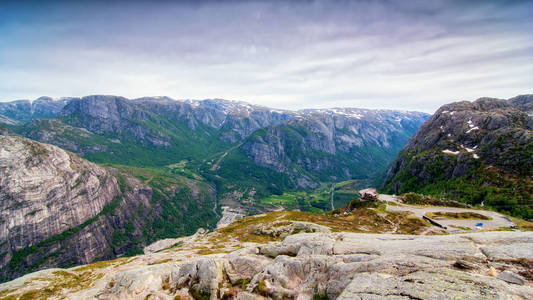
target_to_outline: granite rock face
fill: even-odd
[[[80,225],[96,215],[119,194],[116,179],[104,169],[80,158],[55,146],[35,142],[21,137],[11,136],[0,136],[0,198],[2,202],[0,230],[0,241],[2,252],[6,253],[2,258],[2,268],[11,258],[12,252],[24,249],[48,238]],[[81,250],[89,260],[98,253],[91,253],[91,247]]]
[[[155,240],[169,221],[173,227],[183,227],[185,217],[206,216],[201,207],[208,204],[211,214],[213,195],[202,191],[207,184],[188,179],[182,179],[174,184],[167,184],[165,192],[159,191],[158,198],[154,200],[152,188],[136,179],[113,168],[103,168],[55,146],[34,141],[18,136],[0,136],[0,203],[2,207],[0,214],[0,281],[11,279],[31,271],[52,267],[84,264],[103,259],[110,259],[126,254],[142,253],[142,248]],[[182,215],[169,215],[170,205],[178,205]],[[180,228],[184,232],[190,232],[196,228]],[[193,205],[198,211],[190,211]],[[201,221],[203,226],[208,223]]]
[[[294,113],[287,111],[275,111],[264,107],[252,105],[242,102],[220,100],[178,101],[165,97],[148,97],[131,100],[122,97],[94,95],[72,100],[61,113],[68,123],[74,126],[82,127],[99,134],[111,132],[129,132],[142,141],[151,135],[143,132],[148,128],[141,128],[138,122],[149,121],[159,125],[169,122],[175,124],[183,124],[192,130],[199,130],[202,124],[220,132],[220,139],[231,143],[241,140],[260,128],[285,121],[293,117]],[[168,136],[161,135],[159,136],[168,142]],[[161,143],[164,147],[168,145]]]

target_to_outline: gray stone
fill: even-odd
[[[522,276],[519,275],[509,271],[502,271],[497,277],[498,279],[511,283],[519,285],[524,285],[526,281],[525,280]]]

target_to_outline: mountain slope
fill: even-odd
[[[213,228],[217,216],[212,210],[215,204],[213,187],[201,180],[182,176],[171,170],[128,169],[124,167],[104,168],[54,146],[33,141],[17,136],[0,136],[0,202],[2,206],[0,224],[0,277],[2,281],[32,271],[47,267],[66,266],[113,258],[119,255],[139,253],[145,245],[159,239],[193,233],[199,227]]]
[[[426,118],[427,114],[410,112],[340,108],[334,109],[290,111],[272,109],[243,102],[220,100],[194,100],[178,101],[165,97],[148,97],[131,100],[121,97],[97,95],[70,99],[55,119],[34,119],[11,128],[20,134],[39,141],[53,144],[74,152],[94,162],[126,165],[138,167],[162,168],[185,161],[187,170],[200,174],[216,184],[219,194],[246,194],[250,192],[257,197],[244,197],[252,202],[256,199],[288,190],[316,188],[319,184],[350,179],[361,179],[361,184],[371,184],[380,183],[387,166],[409,138]]]
[[[506,100],[483,98],[470,102],[457,102],[443,106],[429,119],[409,141],[389,170],[383,191],[393,193],[418,192],[447,197],[474,204],[489,205],[517,216],[532,218],[533,172],[533,95],[524,95]]]
[[[412,112],[382,111],[355,109],[335,109],[331,110],[309,110],[289,121],[273,126],[269,126],[254,132],[224,158],[218,168],[216,174],[234,179],[228,184],[235,184],[238,179],[243,179],[242,186],[254,186],[260,193],[262,188],[246,179],[255,178],[255,182],[268,182],[272,184],[266,188],[278,193],[288,188],[306,189],[318,187],[321,182],[334,182],[349,179],[362,179],[368,184],[380,181],[388,165],[425,118],[425,114]],[[260,172],[257,167],[269,169]]]

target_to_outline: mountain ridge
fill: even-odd
[[[115,163],[137,166],[164,166],[184,160],[189,161],[189,167],[215,178],[223,171],[217,169],[229,167],[225,174],[230,177],[250,177],[249,173],[231,174],[233,169],[253,170],[257,173],[264,173],[266,177],[257,178],[254,184],[263,196],[273,191],[277,193],[287,188],[304,188],[315,187],[325,180],[349,179],[355,175],[354,164],[346,165],[351,152],[366,167],[359,168],[369,180],[380,180],[387,164],[394,159],[396,153],[427,116],[423,113],[349,108],[313,109],[294,111],[274,109],[250,104],[242,101],[231,101],[218,99],[177,101],[167,97],[129,99],[115,96],[88,96],[80,98],[70,98],[55,119],[35,119],[18,126],[16,131],[24,136],[60,146],[80,154],[92,161],[103,163]],[[315,159],[305,161],[300,158],[287,161],[281,170],[263,162],[271,160],[264,151],[257,151],[262,145],[261,140],[249,141],[251,137],[265,130],[276,135],[280,127],[283,132],[301,132],[282,139],[285,145],[299,143],[304,147],[298,150],[313,149]],[[272,186],[267,185],[275,174],[292,166],[292,179],[279,181]],[[328,168],[308,168],[314,164],[321,164],[320,158],[324,154],[329,156]],[[212,171],[212,166],[229,150],[229,155]],[[374,158],[368,153],[381,148],[387,149]],[[330,138],[322,142],[318,142],[325,136],[338,136],[338,140]],[[341,175],[328,176],[335,169],[341,170]],[[227,161],[233,161],[240,166],[228,165]],[[377,170],[367,167],[376,162]],[[298,182],[295,177],[308,178]],[[366,138],[371,144],[361,143]],[[269,154],[281,149],[270,149]],[[226,181],[223,185],[233,185]]]

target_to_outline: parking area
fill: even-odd
[[[387,205],[387,211],[405,211],[412,212],[414,216],[422,218],[429,213],[434,213],[438,212],[447,213],[468,213],[468,212],[480,214],[490,218],[492,220],[458,219],[454,219],[435,217],[431,219],[446,227],[448,232],[467,232],[485,229],[495,229],[505,227],[510,227],[515,225],[508,217],[499,213],[491,211],[474,209],[449,207],[429,206],[419,206],[403,204],[397,200],[394,196],[390,195],[380,194],[378,200],[392,202],[396,205]],[[478,226],[480,222],[482,225]]]

